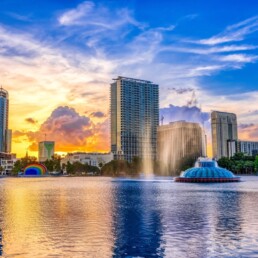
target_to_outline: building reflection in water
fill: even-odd
[[[116,191],[115,225],[114,234],[116,238],[114,252],[116,257],[132,257],[136,256],[143,257],[188,257],[192,258],[209,257],[219,257],[221,253],[226,257],[233,257],[230,247],[238,248],[237,244],[241,239],[242,229],[241,198],[241,193],[234,192],[230,193],[217,191],[215,185],[193,185],[164,183],[160,184],[158,182],[146,183],[138,181],[117,182]]]
[[[200,194],[193,192],[190,185],[186,186],[179,184],[173,186],[173,192],[168,188],[172,186],[167,185],[167,189],[162,189],[163,194],[162,198],[164,201],[162,205],[162,228],[163,232],[162,237],[164,248],[164,257],[192,257],[196,258],[203,257],[208,257],[207,254],[208,243],[207,234],[209,234],[209,217],[207,211],[210,209],[211,203]]]
[[[3,179],[0,183],[0,225],[3,237],[3,257],[12,257],[38,258],[51,256],[58,257],[165,257],[186,257],[190,258],[219,257],[257,257],[258,249],[258,208],[255,204],[258,197],[257,184],[258,180],[233,184],[179,184],[169,181],[140,181],[114,180],[102,178],[41,178],[39,179]]]
[[[78,178],[70,179],[62,178],[58,180],[50,178],[41,179],[13,179],[8,181],[4,186],[3,194],[0,198],[4,206],[1,207],[3,215],[3,236],[4,246],[3,251],[6,256],[35,257],[45,257],[50,254],[53,256],[65,257],[112,257],[113,252],[114,238],[112,234],[113,214],[112,200],[113,196],[111,186],[109,180],[95,181],[92,179]]]
[[[242,223],[243,225],[242,203],[241,201],[243,194],[242,192],[229,190],[227,191],[222,191],[216,194],[216,200],[214,203],[214,225],[211,237],[212,241],[210,241],[210,249],[212,253],[230,255],[234,256],[237,250],[241,249],[241,241],[243,237]]]
[[[114,251],[114,257],[163,257],[163,250],[161,247],[161,237],[162,233],[161,226],[161,215],[157,201],[157,197],[159,194],[158,188],[153,186],[151,182],[147,183],[134,181],[122,181],[120,182],[116,182],[116,204],[115,202],[116,209],[114,221],[114,227],[116,237]]]

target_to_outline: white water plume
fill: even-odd
[[[153,177],[154,175],[153,153],[153,147],[151,135],[151,131],[149,126],[147,124],[145,127],[146,129],[143,136],[142,147],[142,171],[145,177]]]

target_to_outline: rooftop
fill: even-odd
[[[120,76],[119,76],[116,78],[112,80],[125,80],[135,82],[143,83],[147,83],[151,84],[152,82],[151,81],[138,79],[126,77]]]

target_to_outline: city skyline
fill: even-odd
[[[232,1],[211,3],[203,1],[194,4],[190,1],[186,1],[187,5],[173,2],[158,3],[142,1],[108,1],[75,1],[68,3],[57,1],[45,1],[39,5],[27,0],[22,5],[15,0],[1,2],[0,40],[1,44],[0,54],[1,64],[0,74],[3,87],[10,93],[10,126],[13,130],[13,151],[24,157],[27,148],[34,156],[39,142],[47,135],[47,140],[56,141],[56,152],[109,150],[109,85],[113,78],[119,75],[153,81],[160,85],[160,113],[179,114],[178,121],[184,117],[192,117],[205,125],[206,131],[210,126],[209,118],[206,114],[214,110],[236,113],[238,117],[239,131],[239,140],[258,140],[257,120],[258,98],[256,81],[257,55],[256,41],[258,28],[258,17],[255,11],[257,5],[250,1],[236,4]],[[173,115],[166,115],[165,119],[169,120]],[[197,98],[192,98],[194,91]],[[212,148],[209,143],[208,150]]]

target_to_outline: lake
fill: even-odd
[[[194,258],[209,257],[258,257],[258,177],[250,176],[244,176],[241,183],[207,184],[197,184],[175,183],[169,178],[156,178],[148,181],[140,180],[121,180],[109,178],[91,177],[57,178],[8,178],[0,179],[0,221],[2,248],[1,257],[22,257],[26,258],[55,257],[186,257]]]

